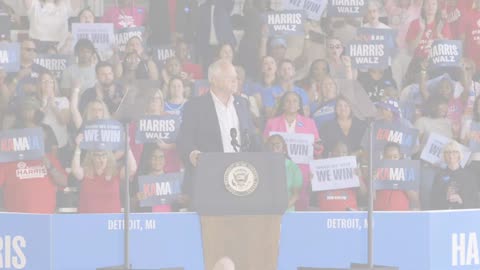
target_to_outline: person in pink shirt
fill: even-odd
[[[135,6],[135,0],[116,0],[116,5],[107,10],[102,18],[101,22],[106,23],[113,23],[115,30],[126,28],[133,27],[138,27],[143,26],[146,20],[147,15],[147,11],[142,7]]]
[[[416,19],[420,17],[422,1],[420,0],[385,0],[384,8],[388,16],[389,22],[389,26],[397,30],[397,46],[401,49],[406,47],[406,43],[405,38],[411,22]]]
[[[287,92],[282,96],[277,113],[277,117],[268,120],[263,134],[265,139],[269,137],[271,132],[281,132],[303,134],[313,134],[315,142],[314,147],[314,153],[316,157],[321,156],[324,147],[320,144],[318,131],[315,123],[313,119],[303,116],[303,113],[301,101],[301,97],[295,92]],[[309,205],[311,190],[309,164],[297,164],[302,172],[303,180],[303,186],[295,208],[298,211],[306,211]]]

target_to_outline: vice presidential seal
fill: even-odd
[[[227,190],[234,195],[239,196],[246,196],[250,194],[255,191],[258,185],[259,178],[256,170],[254,166],[249,163],[245,162],[235,162],[228,167],[225,172],[224,179],[224,183]]]

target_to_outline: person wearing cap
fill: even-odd
[[[67,185],[67,177],[65,172],[56,156],[56,142],[54,133],[48,126],[41,124],[43,116],[40,110],[40,105],[37,99],[33,97],[24,97],[17,107],[14,129],[35,128],[40,127],[43,131],[45,142],[45,154],[43,158],[36,160],[29,160],[0,163],[0,188],[3,189],[4,199],[4,206],[8,212],[37,213],[51,214],[55,212],[56,206],[56,192],[58,187]]]
[[[391,75],[391,71],[384,69],[369,69],[368,72],[359,72],[358,76],[358,80],[362,86],[368,94],[372,102],[378,102],[387,95],[387,88],[392,88],[397,89],[397,84],[393,79]]]

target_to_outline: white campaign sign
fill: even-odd
[[[425,161],[438,166],[445,168],[446,166],[442,156],[443,148],[444,146],[453,140],[449,138],[443,136],[436,133],[431,133],[425,146],[422,151],[420,158]],[[466,167],[465,166],[469,159],[471,152],[467,147],[461,145],[462,152],[463,154],[463,158],[461,162],[460,162],[462,167]]]
[[[297,164],[308,164],[313,158],[313,153],[314,151],[313,146],[314,142],[314,138],[313,134],[290,133],[274,132],[270,132],[269,136],[277,134],[280,135],[284,138],[288,148],[288,153],[293,162]]]
[[[348,157],[342,157],[316,160],[310,161],[310,171],[313,175],[312,182],[312,191],[336,190],[341,189],[359,187],[360,185],[359,178],[355,171],[357,168],[356,156],[346,156]]]

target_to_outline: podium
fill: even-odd
[[[226,260],[234,264],[235,269],[248,270],[276,270],[279,246],[281,218],[288,205],[288,200],[285,163],[285,158],[282,154],[266,153],[201,153],[197,167],[193,174],[193,196],[192,201],[194,209],[199,213],[201,222],[205,270],[212,270]]]

